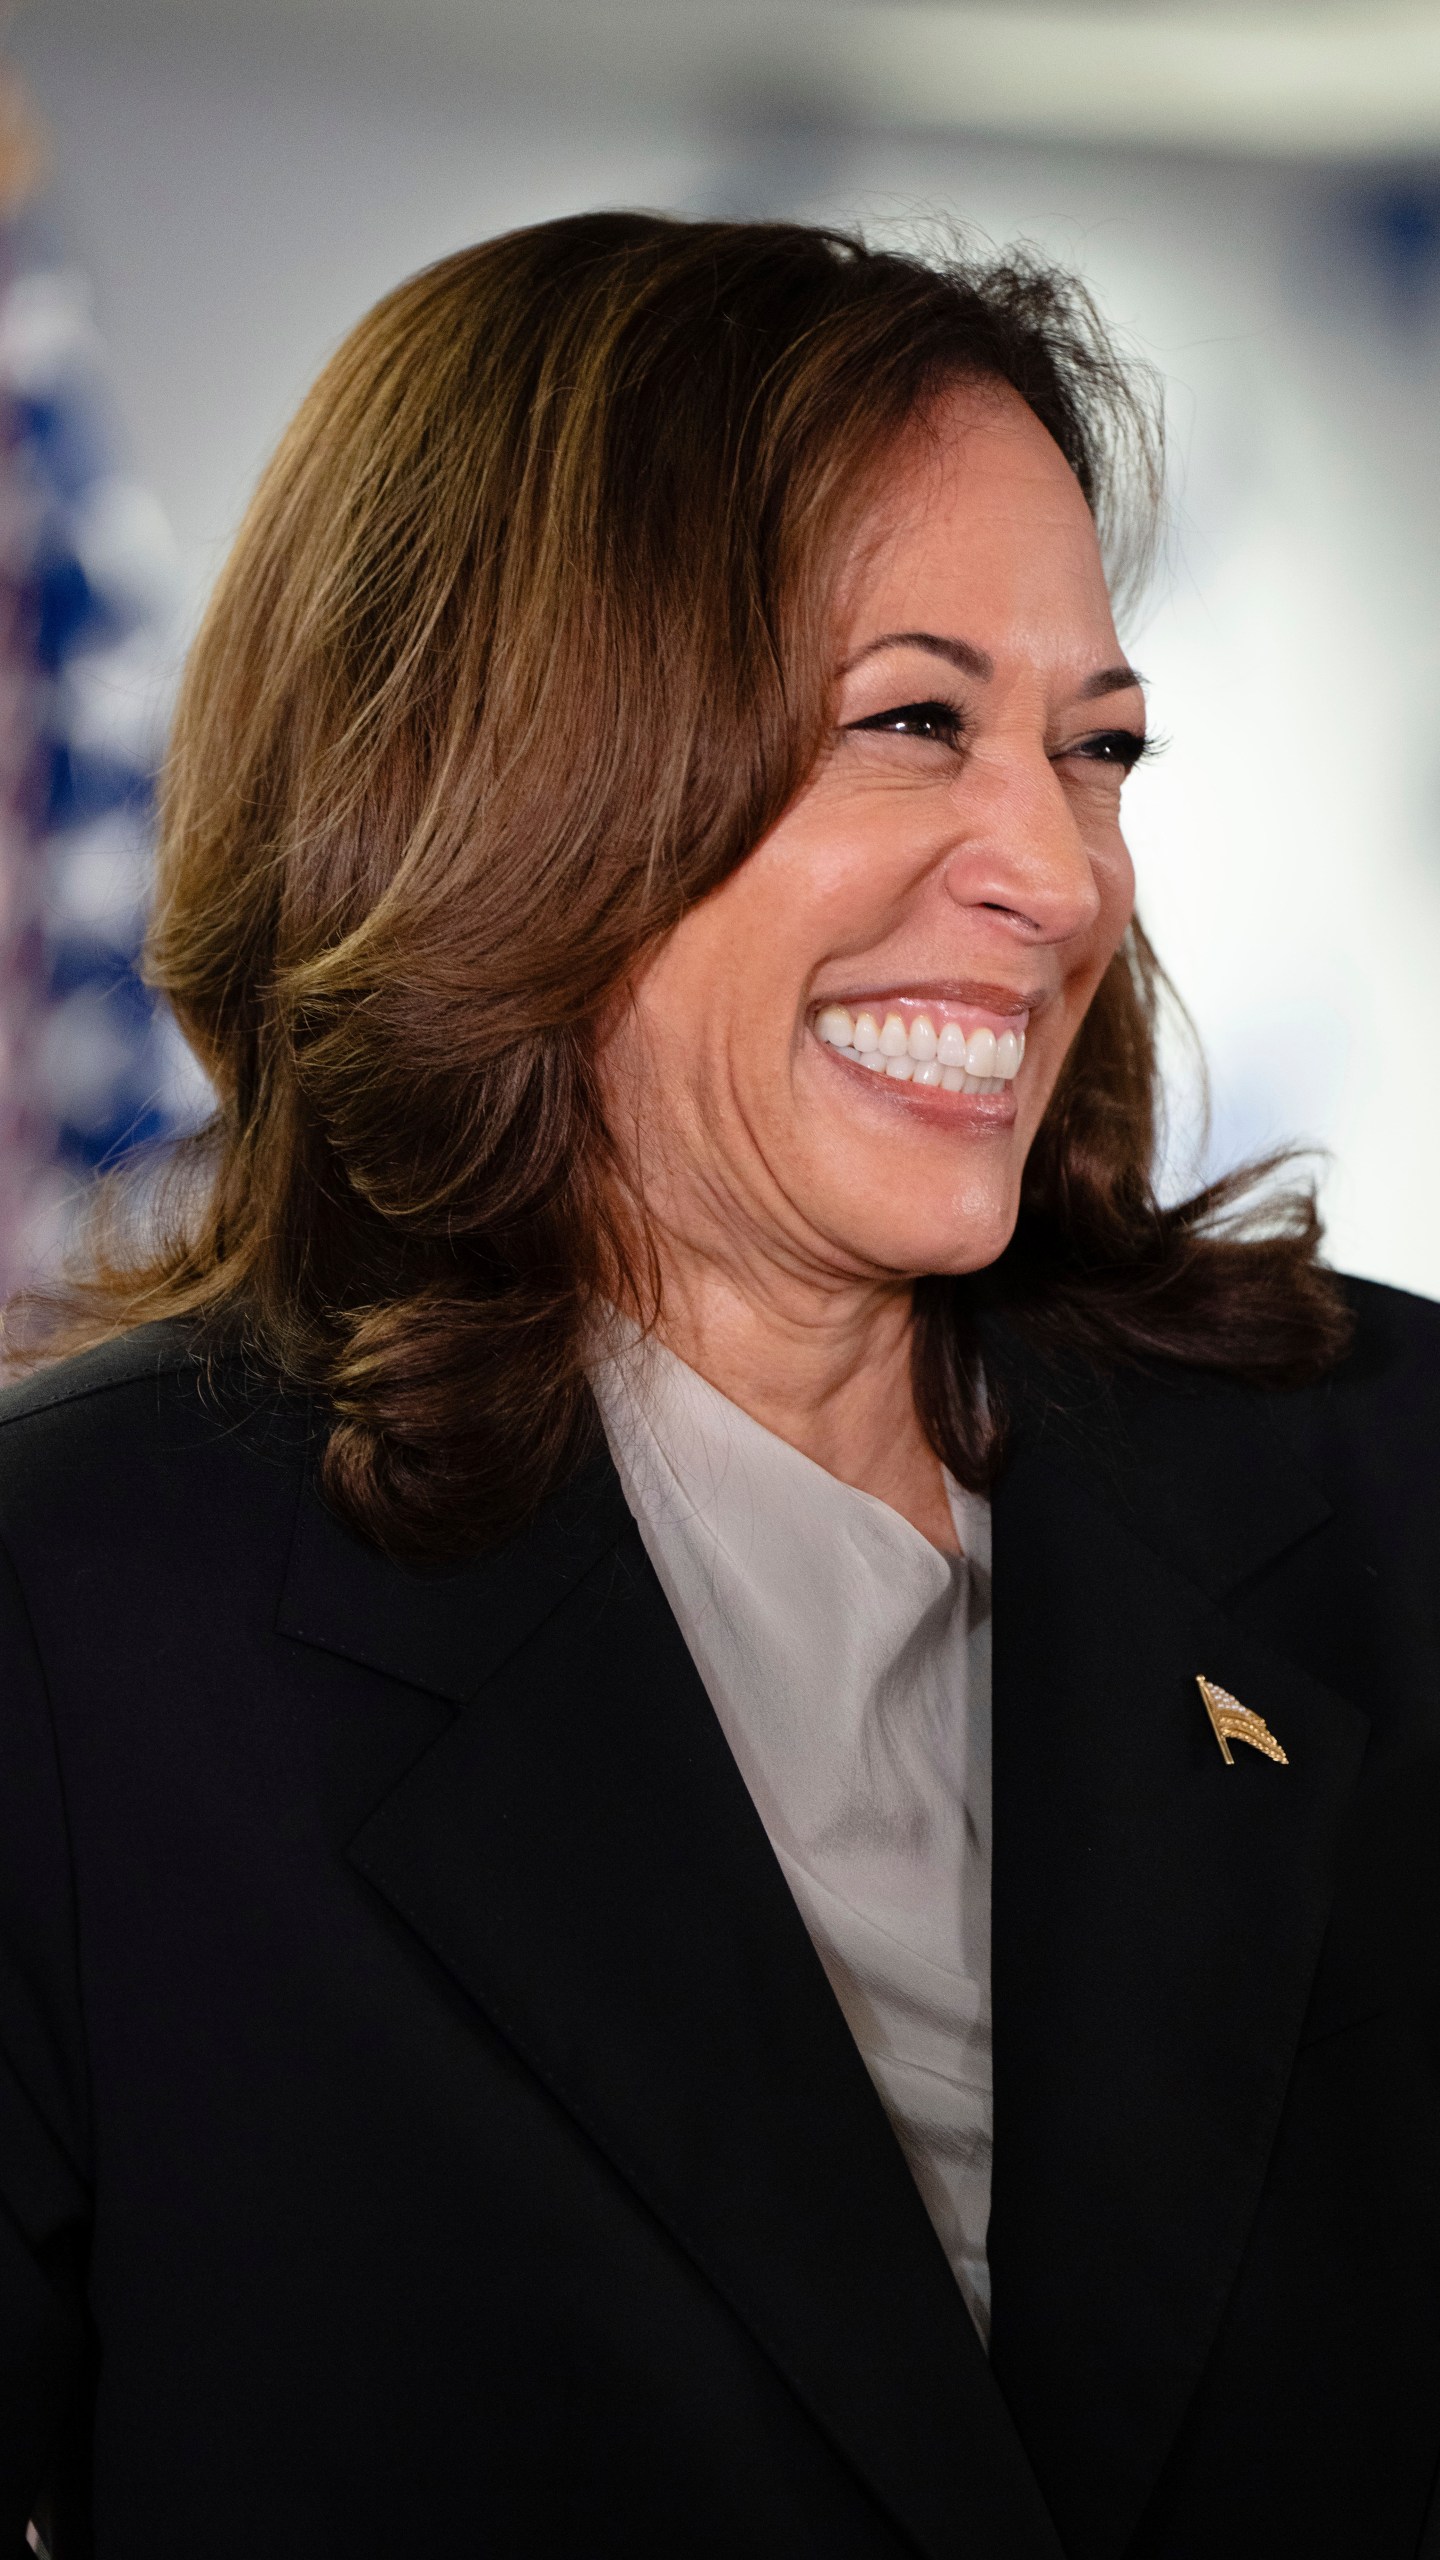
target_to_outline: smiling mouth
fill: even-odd
[[[994,1096],[1007,1092],[1023,1062],[1028,1012],[1020,1012],[996,1029],[994,1022],[976,1021],[974,1010],[924,999],[892,998],[870,1004],[823,1004],[811,1020],[816,1037],[839,1058],[896,1081],[951,1094]]]

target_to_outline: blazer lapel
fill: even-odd
[[[930,2560],[1060,2560],[1058,2543],[954,2282],[606,1461],[508,1551],[446,1575],[411,1574],[357,1545],[307,1497],[282,1616],[284,1629],[465,1705],[353,1840],[351,1859],[443,1963],[724,2297],[869,2489]]]
[[[1254,2218],[1326,1923],[1340,1831],[1365,1745],[1366,1718],[1301,1668],[1267,1649],[1226,1610],[1226,1593],[1326,1518],[1327,1506],[1250,1399],[1222,1385],[1187,1394],[1089,1389],[1089,1408],[1022,1428],[995,1502],[995,2180],[991,2236],[993,2364],[1069,2553],[1100,2560],[1126,2544],[1197,2385]],[[1262,1715],[1289,1757],[1284,1767],[1239,1743],[1227,1768],[1195,1683],[1202,1673]]]

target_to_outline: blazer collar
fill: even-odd
[[[606,1459],[507,1550],[445,1573],[412,1573],[354,1542],[307,1491],[279,1621],[282,1631],[464,1705],[350,1844],[352,1860],[567,2110],[751,2332],[813,2418],[926,2560],[1061,2560],[1053,2529],[942,2252],[627,1511]]]
[[[990,2237],[993,2362],[1067,2549],[1078,2560],[1109,2560],[1133,2532],[1210,2353],[1257,2208],[1330,1907],[1340,1834],[1365,1745],[1367,1722],[1355,1707],[1254,1635],[1256,1576],[1326,1524],[1330,1506],[1282,1443],[1258,1399],[1225,1384],[1063,1381],[1030,1364],[1009,1377],[1019,1425],[994,1508],[995,1750],[994,1986],[997,2161]],[[1290,1757],[1284,1768],[1239,1745],[1226,1767],[1195,1684],[1203,1673],[1263,1715]]]
[[[362,1664],[458,1705],[528,1641],[552,1610],[613,1550],[630,1519],[609,1455],[602,1453],[544,1508],[531,1527],[500,1550],[473,1561],[428,1568],[398,1565],[350,1534],[320,1499],[312,1478],[306,1480],[277,1624],[282,1634]]]

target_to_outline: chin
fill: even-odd
[[[912,1278],[941,1274],[960,1276],[989,1267],[1003,1254],[1015,1230],[1019,1199],[1007,1184],[1003,1199],[967,1200],[958,1215],[953,1195],[920,1213],[914,1198],[901,1202],[891,1192],[878,1209],[873,1192],[862,1210],[856,1202],[850,1215],[834,1222],[858,1262],[892,1273],[898,1271]]]
[[[841,1244],[860,1267],[887,1273],[964,1275],[995,1263],[1011,1240],[1018,1217],[1022,1173],[1030,1134],[1028,1113],[1022,1122],[1010,1093],[972,1098],[875,1086],[866,1078],[857,1097],[849,1089],[854,1071],[838,1064],[829,1070],[823,1111],[807,1114],[802,1146],[787,1149],[800,1177],[791,1196],[810,1202],[809,1224]]]
[[[1010,1242],[1014,1232],[1015,1218],[991,1221],[957,1236],[952,1229],[947,1235],[937,1237],[928,1251],[918,1252],[910,1266],[914,1277],[933,1275],[962,1276],[988,1268],[998,1261]]]

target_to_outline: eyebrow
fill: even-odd
[[[844,667],[845,674],[871,656],[890,649],[905,647],[928,652],[982,683],[991,679],[996,671],[990,654],[963,640],[923,631],[903,631],[885,634],[866,644]],[[1099,671],[1085,680],[1078,689],[1076,699],[1097,700],[1119,692],[1142,688],[1145,680],[1133,667],[1123,662]]]
[[[1079,688],[1077,698],[1083,700],[1095,700],[1120,692],[1144,688],[1146,679],[1129,664],[1121,663],[1090,676]]]
[[[994,675],[994,661],[986,652],[964,641],[921,631],[902,631],[883,635],[868,643],[846,663],[844,673],[871,656],[890,649],[905,647],[921,650],[938,657],[979,681],[987,681]]]

